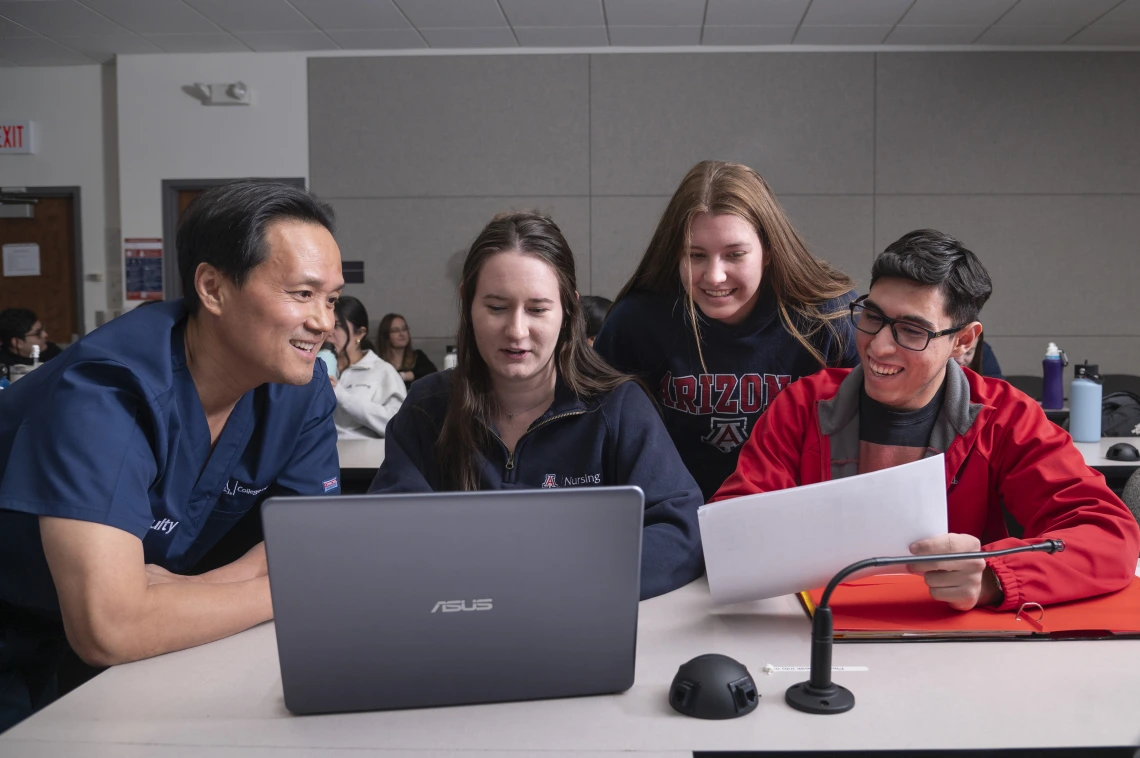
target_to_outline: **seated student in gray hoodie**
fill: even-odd
[[[696,511],[703,501],[698,486],[685,468],[650,397],[639,383],[609,367],[588,345],[577,290],[573,255],[560,230],[549,218],[532,212],[499,215],[484,228],[467,255],[462,274],[457,368],[424,377],[414,383],[405,402],[386,429],[386,457],[372,485],[371,492],[401,492],[638,485],[646,494],[643,540],[641,598],[667,593],[697,578],[704,571]]]

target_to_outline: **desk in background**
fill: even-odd
[[[385,439],[340,439],[337,443],[341,474],[341,489],[343,494],[354,494],[366,492],[383,460],[385,453]]]
[[[783,700],[785,688],[806,678],[806,673],[763,674],[763,665],[808,665],[810,623],[793,596],[712,609],[704,578],[673,593],[640,603],[635,685],[628,692],[610,696],[354,714],[292,717],[284,707],[273,625],[268,623],[216,643],[113,668],[0,736],[0,754],[12,758],[53,755],[178,756],[283,758],[335,750],[354,756],[391,756],[399,754],[544,755],[688,755],[691,750],[858,750],[1140,745],[1140,640],[1024,642],[843,644],[834,649],[834,664],[869,667],[869,671],[837,674],[835,679],[855,692],[856,709],[838,716],[812,716],[791,709]],[[716,723],[676,715],[667,704],[667,690],[679,664],[709,651],[731,655],[750,668],[762,697],[758,709],[744,718]]]

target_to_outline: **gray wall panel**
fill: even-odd
[[[494,195],[585,195],[589,189],[588,62],[586,56],[515,56],[314,58],[309,61],[311,187],[327,197],[397,197]]]
[[[1101,193],[1140,192],[1140,96],[1140,53],[908,53],[877,56],[876,191],[883,193]]]
[[[369,200],[345,199],[332,201],[339,220],[338,241],[344,260],[365,260],[365,284],[346,286],[346,293],[362,299],[374,324],[389,310],[404,314],[416,338],[447,338],[449,342],[457,325],[457,291],[464,255],[479,232],[496,213],[515,209],[538,208],[551,214],[574,251],[580,278],[585,276],[578,286],[589,291],[589,206],[586,198],[446,198]]]
[[[415,337],[436,361],[454,338],[456,269],[470,241],[496,211],[535,204],[550,209],[578,256],[580,292],[613,296],[632,273],[673,190],[691,164],[708,157],[743,161],[764,174],[812,251],[848,272],[866,292],[873,255],[906,231],[930,225],[953,234],[979,253],[994,277],[995,295],[983,314],[988,336],[1007,372],[1039,374],[1044,345],[1057,339],[1074,360],[1095,359],[1108,371],[1140,373],[1140,325],[1134,317],[1135,289],[1140,277],[1133,220],[1140,212],[1140,53],[1032,53],[632,54],[345,58],[313,59],[310,64],[311,184],[338,208],[344,258],[367,262],[368,284],[348,289],[364,299],[376,321],[387,309],[406,313]]]
[[[931,227],[955,236],[980,257],[993,279],[994,294],[985,308],[983,322],[997,335],[1103,335],[1108,336],[1137,334],[1136,295],[1140,266],[1136,254],[1135,218],[1140,217],[1140,196],[1001,196],[979,197],[951,196],[880,196],[877,201],[876,248],[881,250],[904,233],[917,228]]]
[[[600,55],[591,57],[591,98],[592,192],[604,195],[656,195],[672,193],[688,169],[698,161],[711,158],[741,162],[756,168],[778,193],[868,193],[872,191],[873,109],[873,56],[865,54],[804,55],[800,54],[680,54],[672,55]]]

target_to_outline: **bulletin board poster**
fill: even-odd
[[[126,299],[130,300],[147,301],[161,301],[163,297],[163,246],[161,238],[124,238]]]

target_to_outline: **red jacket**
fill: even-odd
[[[1089,468],[1066,432],[1047,420],[1037,403],[1004,381],[985,378],[949,362],[944,403],[934,427],[927,455],[945,453],[949,532],[976,535],[988,551],[1021,545],[1038,538],[1060,538],[1067,548],[1058,554],[1023,553],[986,560],[1000,581],[1006,595],[999,610],[1019,608],[1023,602],[1056,603],[1110,592],[1126,587],[1136,570],[1140,541],[1140,526],[1119,498],[1109,490],[1102,475]],[[856,474],[858,465],[858,410],[863,368],[826,370],[791,384],[770,405],[741,451],[737,469],[714,495],[712,501],[814,483]],[[1009,537],[1002,513],[1002,505],[1024,529],[1025,540]]]

